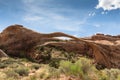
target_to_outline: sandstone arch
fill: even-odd
[[[53,38],[56,37],[68,37],[74,39],[73,42],[74,42],[74,46],[78,46],[78,51],[80,51],[79,47],[81,46],[80,42],[85,44],[82,45],[86,45],[83,47],[87,47],[93,50],[92,51],[91,53],[97,64],[103,65],[108,68],[112,68],[112,67],[114,68],[113,64],[118,64],[114,67],[116,68],[120,68],[119,62],[120,62],[119,56],[118,56],[117,60],[119,61],[117,63],[116,63],[110,60],[114,57],[109,56],[113,54],[111,53],[112,54],[108,54],[109,50],[113,51],[114,52],[116,51],[114,50],[117,49],[120,51],[118,48],[120,46],[114,46],[112,47],[117,47],[113,50],[110,46],[104,46],[106,45],[99,44],[92,42],[84,40],[85,39],[77,38],[75,37],[64,33],[58,32],[47,34],[46,34],[35,32],[22,26],[23,25],[13,25],[9,26],[4,30],[3,31],[0,35],[0,49],[1,49],[10,56],[23,57],[31,58],[33,59],[35,55],[34,53],[33,55],[34,49],[34,47],[37,45],[45,44],[46,42],[55,41],[60,41],[57,43],[53,43],[55,42],[51,43],[45,45],[51,45],[51,44],[55,46],[57,45],[55,44],[59,45],[63,44],[65,45],[69,44],[70,46],[69,40],[68,43],[63,43],[63,41],[59,39]],[[119,52],[115,52],[117,53],[116,55],[120,55],[119,54]],[[83,55],[86,54],[86,52],[85,54],[83,50]],[[116,56],[114,56],[115,59]],[[73,50],[74,52],[74,49]]]

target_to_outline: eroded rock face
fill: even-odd
[[[77,42],[76,41],[60,42],[47,43],[41,46],[46,46],[55,47],[59,49],[62,49],[68,52],[72,52],[85,56],[89,56],[90,58],[94,58],[97,64],[97,66],[101,65],[102,66],[96,68],[101,68],[101,69],[106,67],[107,68],[119,68],[120,70],[120,45],[118,44],[119,42],[117,37],[117,40],[115,42],[105,39],[107,40],[99,40],[101,39],[92,40],[90,39],[86,41],[87,40],[83,41],[85,40],[81,41],[81,40]]]
[[[49,42],[51,43],[48,42],[40,46],[43,46],[52,47],[63,50],[69,53],[71,53],[71,52],[75,54],[78,54],[82,56],[87,56],[91,58],[93,58],[92,50],[90,46],[89,46],[84,42],[82,42],[78,41],[80,42],[76,41],[78,42],[72,41],[66,41],[68,42],[63,41],[61,42]]]
[[[70,35],[69,35],[59,32],[52,33],[48,34],[44,34],[36,32],[26,28],[21,25],[12,25],[10,26],[9,26],[4,30],[3,31],[0,35],[0,49],[1,49],[10,56],[21,57],[25,57],[32,58],[34,57],[33,52],[35,50],[33,50],[35,46],[43,44],[46,42],[53,41],[62,41],[62,40],[54,38],[52,37],[67,37],[75,39],[78,39],[74,37]]]
[[[8,55],[12,56],[16,56],[20,57],[27,56],[27,54],[26,54],[32,47],[36,45],[36,44],[39,40],[38,41],[39,37],[37,37],[38,35],[38,33],[32,31],[23,27],[24,26],[18,25],[13,25],[8,27],[1,33],[0,48],[3,49]]]
[[[99,44],[100,48],[101,46],[101,51],[105,52],[101,55],[104,55],[106,60],[107,58],[108,60],[109,65],[105,66],[108,68],[108,67],[111,68],[119,68],[120,70],[120,45],[107,45]]]
[[[113,36],[101,34],[98,34],[91,37],[90,39],[86,40],[85,40],[81,38],[77,38],[73,36],[59,32],[52,33],[48,34],[44,34],[36,32],[26,28],[21,25],[12,25],[8,27],[0,34],[0,49],[1,49],[10,56],[21,57],[25,57],[36,61],[37,62],[43,61],[46,59],[48,59],[49,60],[51,56],[49,55],[51,54],[44,54],[42,53],[42,49],[38,50],[36,50],[36,46],[44,46],[55,47],[59,49],[61,49],[69,53],[69,52],[73,52],[73,53],[81,55],[91,57],[89,58],[94,58],[97,64],[107,68],[119,68],[120,70],[120,47],[119,43],[120,37],[118,36]],[[55,37],[66,37],[74,39],[75,40],[72,40],[66,41],[54,38]]]
[[[95,35],[94,35],[90,38],[93,40],[102,40],[113,41],[120,40],[120,35],[116,36],[107,35],[101,34],[100,33]]]

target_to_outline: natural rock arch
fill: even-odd
[[[87,41],[83,39],[77,38],[73,36],[59,32],[52,33],[48,34],[44,34],[32,31],[32,30],[26,28],[21,25],[12,25],[10,26],[9,26],[4,30],[3,31],[0,35],[0,49],[1,49],[10,56],[23,57],[25,57],[33,59],[35,55],[36,54],[32,54],[34,53],[34,48],[36,45],[40,45],[50,41],[62,41],[62,40],[54,38],[55,37],[68,37],[74,39],[73,41],[77,43],[82,42],[84,42],[88,47],[92,49],[92,53],[90,53],[94,55],[94,58],[97,64],[103,65],[108,68],[112,68],[113,67],[110,61],[111,61],[109,56],[108,58],[108,54],[106,54],[106,50],[102,48],[105,45],[95,44],[97,43]],[[106,47],[110,49],[108,46]],[[52,44],[51,42],[50,44]],[[84,52],[83,54],[85,54]]]

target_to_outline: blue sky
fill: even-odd
[[[8,26],[14,24],[19,24],[23,25],[28,28],[32,29],[38,32],[44,33],[57,32],[65,32],[65,33],[80,37],[83,37],[90,36],[96,33],[101,33],[115,35],[119,35],[120,33],[120,0],[0,0],[0,31],[1,31]]]

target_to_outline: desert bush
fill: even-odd
[[[9,80],[10,78],[14,79],[18,79],[19,77],[19,76],[14,70],[8,69],[9,70],[5,70],[4,73],[7,75],[6,80]]]
[[[31,65],[31,69],[36,69],[36,70],[40,68],[41,66],[42,65],[38,64],[35,63]]]
[[[65,59],[67,60],[51,58],[49,62],[49,64],[41,64],[30,62],[29,63],[24,60],[18,59],[14,59],[10,58],[6,59],[1,58],[0,61],[0,66],[2,66],[4,67],[0,69],[0,80],[57,80],[61,80],[61,74],[62,76],[62,77],[66,77],[71,78],[75,80],[120,80],[120,70],[118,69],[109,69],[97,70],[93,64],[92,65],[92,60],[84,57],[79,57],[81,58],[77,60],[73,63],[72,61]],[[53,63],[51,63],[51,62],[53,59]],[[55,67],[56,65],[58,66],[57,68]],[[52,65],[51,67],[50,62]],[[67,79],[65,80],[70,80],[68,79]],[[1,65],[2,64],[4,65]],[[27,76],[27,79],[26,78]]]
[[[54,78],[58,78],[60,74],[59,69],[53,68],[55,67],[51,67],[48,65],[42,65],[41,68],[38,69],[34,75],[30,76],[31,77],[28,79],[32,80],[53,80]]]
[[[19,61],[30,62],[28,61],[31,61],[26,58],[20,58]]]
[[[20,75],[21,76],[28,76],[29,72],[29,69],[25,67],[19,67],[14,70],[14,71]]]
[[[58,68],[59,66],[60,60],[62,59],[57,58],[59,59],[55,58],[53,58],[48,62],[50,63],[48,63],[50,67]]]
[[[102,70],[100,74],[98,74],[98,75],[100,79],[101,80],[117,80],[118,79],[119,80],[120,72],[120,70],[118,69],[104,69],[106,70]]]
[[[17,67],[18,65],[22,65],[21,61],[18,60],[20,59],[8,58],[1,58],[0,61],[0,66],[1,68],[8,67]],[[13,66],[13,64],[14,64],[14,65]]]
[[[11,58],[0,58],[0,63],[3,63],[9,65],[7,64],[11,64],[15,62],[15,60]]]
[[[6,64],[2,63],[0,63],[0,68],[6,68],[8,66]]]
[[[120,80],[120,73],[117,77],[117,80]]]
[[[89,79],[90,80],[89,76],[88,75],[90,71],[90,69],[91,71],[93,67],[92,66],[90,63],[91,63],[89,59],[83,58],[80,59],[74,63],[73,63],[69,61],[61,61],[60,64],[60,69],[62,73],[69,75],[78,77],[82,79],[87,80]]]
[[[79,79],[86,80],[120,80],[120,70],[118,69],[111,69],[97,70],[93,64],[91,64],[91,60],[86,58],[80,58],[79,60],[74,63],[73,63],[69,61],[61,61],[60,63],[60,67],[59,68],[62,74],[63,73],[67,75],[72,76],[79,77]]]
[[[60,70],[53,67],[49,67],[48,69],[50,74],[50,77],[57,78],[59,78],[60,74]]]
[[[46,80],[50,78],[50,74],[51,74],[48,69],[49,66],[45,66],[45,67],[40,69],[37,74],[40,74],[37,76],[39,80],[40,79]]]
[[[33,76],[30,76],[30,80],[37,80],[37,78],[34,74]]]

